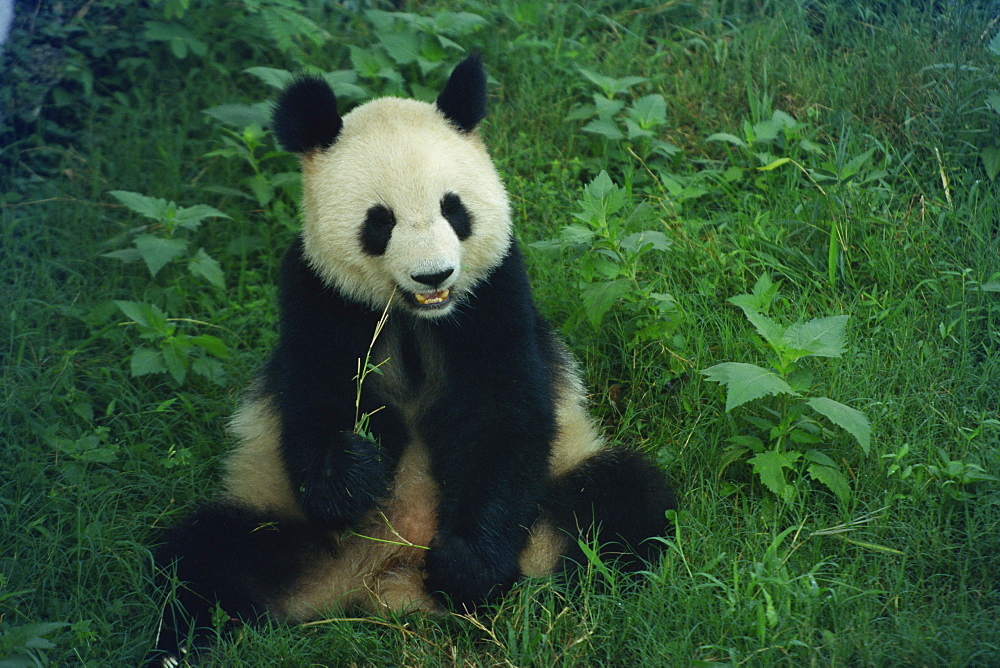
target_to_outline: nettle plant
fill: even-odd
[[[601,165],[610,162],[631,162],[627,153],[632,153],[645,163],[658,163],[669,164],[682,152],[678,147],[660,138],[660,134],[667,124],[665,99],[659,94],[650,94],[627,101],[618,98],[628,96],[634,86],[648,82],[647,78],[636,76],[616,78],[578,67],[580,73],[597,91],[591,95],[591,103],[582,103],[575,106],[566,117],[565,121],[586,121],[581,130],[594,136],[604,138],[603,149],[596,162]]]
[[[738,362],[727,362],[715,365],[700,372],[709,379],[726,386],[726,412],[754,402],[757,410],[746,418],[758,434],[742,434],[729,439],[730,446],[724,454],[720,469],[745,458],[764,485],[780,499],[791,502],[800,494],[800,482],[806,475],[830,489],[844,503],[851,497],[850,485],[839,464],[820,448],[837,438],[820,417],[848,432],[867,455],[870,451],[871,431],[868,419],[861,411],[824,396],[809,396],[814,380],[813,371],[800,362],[809,357],[840,357],[845,349],[847,315],[818,318],[785,326],[766,315],[778,294],[778,287],[765,274],[755,284],[752,293],[738,295],[727,300],[741,309],[761,337],[771,368]],[[777,397],[776,403],[766,404],[763,399],[769,396]]]
[[[127,191],[111,191],[112,195],[128,208],[153,222],[134,227],[124,237],[132,241],[131,247],[109,252],[102,256],[128,263],[143,262],[154,280],[170,272],[169,286],[160,292],[162,304],[145,301],[114,301],[115,305],[130,320],[124,324],[137,327],[139,339],[147,343],[135,347],[130,359],[131,375],[168,374],[178,386],[183,384],[190,372],[218,383],[225,382],[224,368],[219,360],[228,358],[228,346],[219,338],[209,334],[190,335],[184,330],[191,325],[209,327],[213,325],[186,318],[170,318],[167,312],[180,309],[188,290],[198,290],[206,282],[220,291],[225,288],[224,275],[219,263],[202,248],[193,249],[195,245],[185,235],[198,229],[204,219],[230,217],[207,204],[181,208],[174,202]]]
[[[674,296],[660,291],[655,280],[656,274],[647,268],[655,265],[655,255],[669,250],[671,243],[663,232],[643,227],[656,219],[654,210],[647,202],[632,206],[629,192],[614,183],[607,173],[603,171],[585,187],[579,202],[580,210],[572,215],[578,221],[563,228],[558,238],[534,243],[530,246],[545,252],[570,252],[576,255],[575,266],[579,267],[581,308],[576,317],[587,321],[598,330],[607,316],[617,305],[632,329],[632,343],[668,340],[677,335],[682,315]]]

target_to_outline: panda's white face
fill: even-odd
[[[332,146],[302,155],[304,194],[304,240],[306,257],[322,279],[349,297],[379,310],[389,303],[426,317],[438,317],[452,311],[502,260],[510,241],[511,227],[508,197],[486,150],[476,132],[460,132],[434,105],[412,100],[383,98],[364,104],[343,117],[343,127]]]

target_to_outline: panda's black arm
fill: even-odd
[[[334,530],[352,525],[375,504],[386,488],[390,463],[383,461],[383,449],[354,433],[357,364],[365,354],[379,315],[348,301],[331,288],[326,287],[305,262],[300,238],[289,250],[282,265],[279,295],[280,319],[279,342],[264,370],[264,388],[274,398],[281,420],[281,451],[290,486],[306,516]],[[372,427],[382,429],[388,442],[403,428],[392,410],[379,411]],[[361,411],[371,412],[378,408],[377,398],[363,393]]]
[[[518,557],[524,546],[546,487],[551,444],[556,430],[552,367],[556,360],[546,325],[536,313],[519,253],[515,246],[451,328],[442,328],[441,336],[450,371],[447,392],[426,415],[421,428],[430,449],[435,476],[439,484],[438,532],[427,555],[428,589],[458,607],[468,607],[503,593],[519,577]]]

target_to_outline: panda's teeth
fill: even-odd
[[[420,305],[431,305],[443,303],[449,298],[450,292],[449,288],[444,290],[427,293],[414,293],[415,298]]]

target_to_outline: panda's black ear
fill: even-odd
[[[272,128],[281,146],[287,151],[303,154],[314,150],[327,148],[334,143],[342,127],[342,119],[338,112],[336,98],[329,84],[320,77],[311,76],[297,78],[289,84],[279,96],[272,113]]]
[[[437,98],[436,105],[446,118],[464,132],[471,132],[486,115],[486,103],[487,83],[481,55],[475,52],[459,63],[452,72],[443,90]]]

